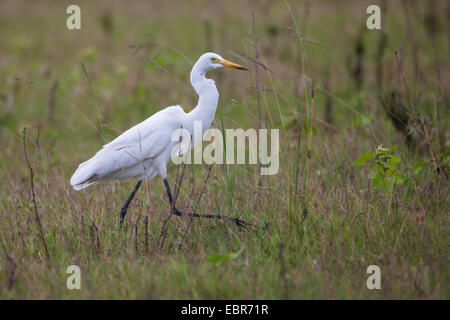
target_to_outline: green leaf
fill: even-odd
[[[83,61],[93,61],[97,55],[99,51],[98,48],[94,47],[88,47],[84,49],[81,54],[81,57]]]
[[[374,152],[368,152],[368,153],[360,155],[360,157],[353,162],[353,165],[358,166],[362,164],[366,163],[373,159],[375,155]]]
[[[401,162],[401,161],[397,156],[393,155],[388,159],[387,163],[388,162],[389,167],[394,168],[395,168],[397,164]]]
[[[393,180],[395,184],[400,186],[401,184],[402,186],[405,180],[407,178],[399,172],[395,172],[392,177]]]
[[[237,252],[231,252],[227,254],[213,254],[207,257],[207,260],[212,263],[215,263],[216,265],[220,265],[231,260],[238,258],[238,257],[241,253],[243,250],[243,248],[242,248]]]
[[[378,171],[375,171],[371,179],[372,179],[372,183],[373,187],[381,189],[385,188],[384,187],[384,178],[382,174]]]
[[[426,165],[426,162],[422,160],[421,160],[414,164],[414,165],[412,169],[413,171],[413,175],[417,176],[422,170]]]

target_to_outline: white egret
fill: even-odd
[[[129,205],[144,179],[150,180],[158,175],[163,178],[172,212],[179,216],[185,214],[175,207],[167,177],[167,171],[166,167],[171,158],[171,153],[177,142],[170,139],[173,131],[182,128],[188,130],[193,137],[194,131],[194,121],[199,121],[202,126],[202,134],[209,128],[214,118],[218,103],[219,95],[214,80],[204,77],[207,72],[214,69],[225,67],[243,70],[249,70],[242,66],[223,59],[220,55],[213,53],[205,53],[196,62],[190,74],[190,81],[199,98],[197,106],[191,111],[187,113],[178,105],[168,107],[156,113],[144,121],[126,131],[109,143],[105,145],[90,159],[80,164],[71,178],[70,183],[75,190],[80,190],[99,183],[112,180],[119,180],[131,177],[138,177],[137,183],[121,210],[120,215],[120,224],[122,224]],[[214,218],[224,218],[227,216],[211,214],[186,213],[192,216]],[[235,223],[241,226],[245,224],[240,219],[232,218]]]

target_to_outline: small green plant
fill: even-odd
[[[358,166],[369,162],[372,166],[371,182],[373,187],[387,194],[392,194],[395,186],[404,184],[405,176],[400,172],[398,166],[401,161],[394,153],[394,150],[398,147],[395,145],[390,148],[384,148],[380,145],[373,153],[372,151],[362,155],[354,161],[354,165]]]
[[[231,260],[233,260],[239,257],[243,250],[243,248],[242,248],[237,252],[231,252],[227,254],[214,254],[207,257],[207,260],[217,266],[219,266]]]

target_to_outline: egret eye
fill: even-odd
[[[216,62],[217,59],[213,57],[210,59],[212,62]]]

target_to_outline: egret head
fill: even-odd
[[[197,62],[196,65],[198,64],[201,70],[206,73],[208,71],[215,69],[224,67],[242,70],[248,70],[247,68],[238,64],[226,60],[219,55],[215,53],[214,53],[209,52],[202,55]]]

